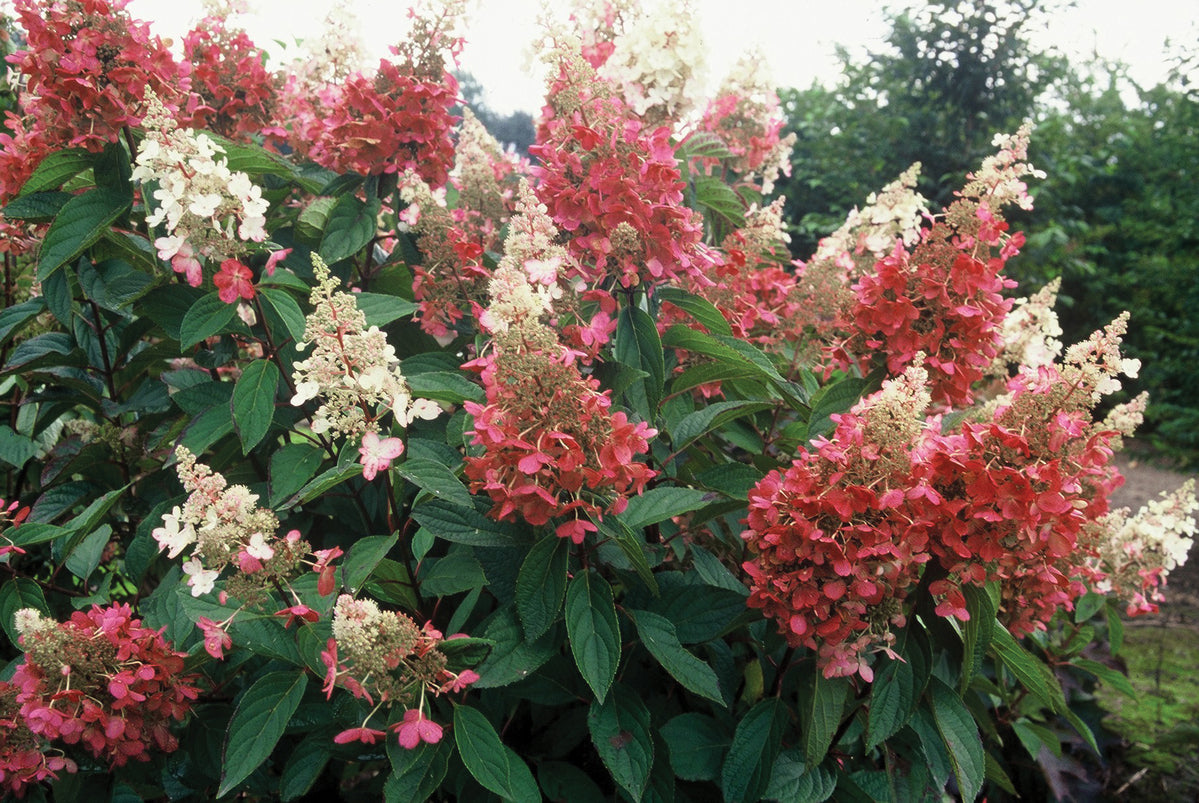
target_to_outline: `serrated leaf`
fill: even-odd
[[[643,645],[673,678],[689,691],[723,706],[724,702],[716,674],[709,665],[697,658],[685,649],[680,642],[674,626],[667,618],[648,611],[628,610],[628,614],[635,624]]]
[[[448,541],[475,546],[501,547],[518,545],[530,541],[528,534],[515,526],[492,520],[472,508],[464,508],[439,500],[434,500],[420,504],[413,508],[412,516],[419,524],[437,537]]]
[[[246,366],[237,380],[231,398],[231,408],[234,424],[242,444],[243,455],[247,455],[264,438],[274,418],[276,397],[281,379],[281,374],[273,361],[258,358]]]
[[[593,701],[588,714],[587,722],[592,741],[602,761],[617,784],[635,800],[640,800],[646,789],[654,759],[654,750],[650,727],[650,713],[637,693],[617,683],[603,702]]]
[[[355,592],[362,587],[376,567],[398,541],[398,533],[388,536],[366,536],[355,541],[345,559],[340,566],[336,576],[342,586]]]
[[[329,212],[324,228],[319,250],[320,256],[330,265],[354,255],[369,244],[376,232],[380,203],[376,197],[367,202],[363,202],[350,193],[341,197]]]
[[[708,300],[677,288],[667,287],[658,288],[657,296],[660,301],[668,302],[688,313],[695,321],[703,325],[711,334],[728,335],[733,335],[730,325],[721,312]]]
[[[810,764],[819,764],[824,758],[840,725],[843,711],[849,694],[849,679],[844,677],[826,678],[819,668],[812,665],[802,678],[799,710],[805,760]]]
[[[911,664],[901,660],[890,660],[876,675],[870,693],[866,737],[866,750],[871,750],[901,730],[910,719],[916,700],[915,677]]]
[[[516,606],[527,641],[534,641],[542,636],[554,622],[562,606],[567,584],[567,565],[570,552],[568,540],[549,533],[534,545],[522,565],[516,582]]]
[[[745,208],[740,197],[721,177],[701,175],[695,178],[695,192],[697,205],[723,218],[735,228],[743,226]]]
[[[464,765],[471,774],[482,786],[507,800],[522,802],[540,800],[540,793],[531,772],[517,754],[503,744],[495,730],[485,716],[475,709],[467,706],[454,706],[454,738]]]
[[[610,586],[602,577],[592,571],[584,571],[577,574],[570,583],[566,595],[566,622],[571,651],[577,667],[598,701],[603,702],[614,680],[621,656],[620,631]]]
[[[384,803],[408,803],[430,799],[446,776],[452,751],[449,741],[445,739],[435,744],[420,742],[414,750],[403,749],[395,739],[387,739],[387,751],[393,770],[384,784]]]
[[[560,644],[554,630],[532,643],[525,641],[515,611],[507,607],[498,610],[486,621],[481,636],[495,644],[483,663],[476,669],[481,678],[472,685],[473,689],[501,687],[525,679],[558,653]]]
[[[13,305],[0,310],[0,343],[7,342],[12,335],[20,330],[31,320],[46,310],[46,301],[44,297],[39,296],[17,304]]]
[[[180,327],[180,346],[184,351],[209,337],[223,332],[234,319],[236,312],[236,305],[227,303],[221,300],[215,290],[201,297],[187,310]]]
[[[33,193],[12,201],[3,207],[2,213],[7,219],[38,223],[50,222],[74,196],[70,193],[57,191]]]
[[[245,692],[234,711],[228,727],[222,754],[221,780],[217,796],[222,797],[238,786],[270,755],[300,703],[307,685],[307,674],[302,671],[281,671],[264,675]]]
[[[1067,706],[1060,684],[1049,669],[1038,659],[1019,644],[1003,625],[996,623],[992,629],[991,652],[1006,666],[1025,688],[1045,707],[1056,713],[1063,713]]]
[[[695,712],[689,712],[675,716],[662,727],[661,733],[668,747],[671,767],[677,777],[690,781],[712,781],[718,779],[725,754],[731,743],[731,736],[722,729],[714,718]]]
[[[600,533],[614,541],[644,584],[656,595],[658,591],[658,586],[645,552],[647,548],[642,538],[625,524],[623,520],[617,517],[595,522]]]
[[[1090,659],[1076,658],[1071,661],[1072,665],[1095,676],[1107,685],[1116,689],[1131,699],[1137,699],[1137,693],[1126,675],[1117,670]]]
[[[966,584],[963,589],[967,602],[967,610],[970,618],[962,625],[963,657],[958,692],[963,695],[968,688],[973,678],[981,671],[984,657],[989,647],[996,622],[996,606],[986,590],[977,586]]]
[[[283,445],[272,453],[270,463],[270,499],[269,506],[273,508],[279,506],[284,499],[300,490],[304,485],[313,479],[324,458],[324,452],[314,444],[302,442]]]
[[[822,803],[830,798],[837,786],[838,779],[833,773],[821,766],[809,766],[800,750],[792,748],[779,753],[769,785],[764,795],[765,800],[776,800],[782,803]]]
[[[777,698],[769,698],[759,702],[743,716],[737,727],[729,750],[721,769],[721,788],[725,800],[734,803],[759,800],[767,788],[780,748],[787,716],[785,708]]]
[[[537,778],[545,797],[552,801],[570,801],[570,803],[606,803],[608,800],[594,780],[578,767],[562,761],[542,761],[537,764]]]
[[[699,438],[731,421],[772,407],[771,403],[752,401],[725,401],[711,404],[682,418],[670,432],[674,451],[681,451]]]
[[[0,584],[0,623],[11,645],[17,645],[19,635],[14,623],[14,616],[17,611],[26,608],[36,609],[44,615],[49,616],[49,609],[41,588],[33,580],[22,577],[10,577]]]
[[[473,553],[473,548],[461,545],[454,545],[446,556],[438,559],[430,559],[422,562],[421,587],[422,593],[427,596],[442,597],[463,592],[486,585],[487,580],[484,570]],[[426,574],[424,566],[432,566]]]
[[[332,741],[323,733],[311,733],[299,743],[288,757],[283,767],[279,783],[279,792],[280,800],[286,802],[300,797],[306,794],[323,771],[332,755]]]
[[[39,445],[31,439],[14,431],[10,426],[0,424],[0,460],[9,465],[13,468],[19,470],[40,451]]]
[[[32,194],[58,189],[68,180],[92,167],[96,155],[88,150],[79,148],[70,148],[52,152],[45,157],[22,186],[16,198],[21,198]]]
[[[627,506],[621,517],[627,526],[634,529],[639,529],[700,508],[711,500],[711,495],[707,492],[697,489],[682,487],[661,486],[647,490],[640,495],[629,498]]]
[[[929,695],[933,718],[949,757],[963,800],[974,801],[980,792],[985,775],[985,755],[978,729],[971,714],[957,694],[935,676],[929,682]]]
[[[37,278],[42,281],[60,268],[80,256],[86,248],[98,240],[108,229],[131,206],[131,195],[113,188],[100,187],[73,197],[64,204],[45,234],[39,254]]]
[[[367,325],[382,327],[398,319],[410,316],[416,312],[418,305],[413,302],[393,295],[363,292],[354,294],[355,301],[359,309],[365,315]]]
[[[645,394],[646,409],[638,411],[646,418],[652,419],[662,397],[665,378],[664,354],[655,322],[647,312],[635,306],[627,306],[620,312],[615,342],[615,356],[624,365],[638,368],[647,375],[640,382]]]
[[[279,323],[283,325],[291,339],[295,342],[303,341],[306,324],[306,319],[297,301],[286,291],[270,288],[261,288],[258,294],[263,303],[264,309],[270,319],[277,317]],[[281,340],[276,334],[277,342]]]
[[[413,375],[405,374],[410,389],[414,397],[457,404],[467,400],[479,402],[485,401],[486,396],[482,388],[461,374],[448,371],[431,371]]]
[[[395,472],[422,490],[429,493],[453,506],[469,509],[473,512],[474,507],[471,494],[449,467],[432,459],[416,457],[409,457],[405,462],[394,467]]]

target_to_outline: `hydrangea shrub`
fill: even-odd
[[[32,800],[245,799],[771,800],[1001,798],[1027,788],[1027,768],[1049,755],[1076,762],[1099,745],[1084,716],[1095,681],[1128,687],[1102,653],[1120,647],[1121,615],[1152,611],[1196,528],[1191,487],[1133,513],[1108,504],[1121,478],[1111,459],[1142,418],[1144,398],[1095,412],[1140,366],[1119,354],[1127,317],[1065,349],[1053,313],[1054,287],[1017,299],[1003,269],[1023,245],[1004,215],[1030,206],[1029,126],[1004,136],[947,209],[929,210],[910,170],[869,198],[803,263],[789,260],[781,201],[768,197],[790,149],[769,80],[746,59],[706,98],[701,44],[684,1],[644,13],[634,2],[589,4],[545,27],[548,93],[530,163],[506,153],[456,100],[459,0],[415,10],[409,34],[378,65],[365,65],[342,20],[304,56],[274,71],[228,8],[211,7],[176,56],[117,0],[16,0],[27,49],[9,59],[22,91],[0,143],[5,308],[0,313],[0,457],[8,466],[0,512],[0,614],[6,664],[0,678],[0,788]]]

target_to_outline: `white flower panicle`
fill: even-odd
[[[676,122],[694,110],[703,93],[707,49],[695,23],[696,15],[688,0],[664,0],[625,21],[623,29],[615,38],[613,51],[600,70],[601,75],[613,81],[620,89],[625,101],[637,114],[653,123]]]
[[[1033,200],[1023,179],[1029,177],[1044,179],[1047,174],[1042,170],[1035,169],[1027,160],[1029,142],[1033,126],[1030,121],[1025,121],[1015,134],[997,134],[991,144],[999,149],[998,153],[985,157],[978,172],[967,174],[967,184],[958,194],[963,197],[977,199],[994,211],[1013,203],[1026,211],[1033,209]]]
[[[871,264],[894,251],[897,240],[901,240],[905,246],[911,246],[918,240],[923,222],[928,218],[927,200],[915,190],[921,167],[920,163],[915,163],[879,191],[867,197],[865,206],[860,209],[854,208],[840,228],[820,242],[812,261],[845,259],[843,255],[864,255]]]
[[[1129,601],[1129,613],[1153,611],[1152,603],[1163,601],[1160,589],[1169,573],[1185,563],[1196,533],[1196,513],[1199,509],[1194,480],[1189,480],[1175,491],[1165,493],[1145,505],[1134,515],[1126,508],[1109,512],[1091,534],[1097,557],[1092,559],[1092,566],[1107,576],[1096,590],[1102,593],[1114,593]]]
[[[299,406],[319,396],[322,402],[312,419],[312,430],[318,434],[333,431],[349,437],[381,431],[375,415],[381,406],[390,409],[401,426],[408,427],[416,418],[433,419],[442,412],[434,401],[414,398],[401,372],[394,348],[387,341],[385,333],[376,326],[367,327],[365,315],[358,307],[353,294],[339,290],[340,283],[317,254],[312,255],[316,283],[309,298],[315,310],[306,319],[305,341],[297,344],[297,350],[312,348],[309,358],[295,363],[293,406]]]
[[[275,536],[280,522],[271,510],[257,507],[258,497],[243,485],[228,485],[224,476],[199,463],[189,450],[181,446],[176,449],[177,473],[189,495],[184,504],[163,515],[163,525],[152,530],[152,537],[171,560],[187,552],[189,558],[182,567],[194,597],[210,592],[221,572],[227,565],[238,564],[243,553],[264,562],[274,557],[280,541]]]
[[[1141,367],[1140,360],[1121,357],[1120,346],[1127,329],[1129,314],[1126,310],[1102,330],[1094,332],[1088,339],[1069,347],[1065,353],[1063,375],[1068,382],[1075,383],[1082,391],[1090,393],[1093,402],[1097,402],[1103,397],[1119,391],[1122,385],[1116,377],[1121,374],[1135,379]]]
[[[154,93],[147,88],[147,111],[144,121],[146,136],[139,148],[132,177],[141,183],[156,182],[159,187],[152,193],[158,207],[146,218],[150,226],[164,225],[166,235],[154,241],[160,257],[168,261],[178,256],[191,257],[194,253],[217,260],[236,257],[246,252],[245,242],[261,242],[267,239],[265,214],[269,205],[258,188],[245,173],[231,171],[220,147],[206,133],[180,128]],[[189,271],[189,282],[195,277]]]
[[[1002,332],[1003,347],[987,373],[996,376],[1007,376],[1008,366],[1013,365],[1033,368],[1053,364],[1061,354],[1063,346],[1060,338],[1063,332],[1054,308],[1061,283],[1060,278],[1054,280],[1030,297],[1014,299],[1012,308],[1004,320]]]
[[[901,375],[883,382],[880,390],[862,399],[850,411],[864,418],[866,423],[865,441],[876,445],[881,456],[888,453],[905,454],[925,426],[926,413],[932,402],[928,381],[928,372],[924,366],[925,354],[917,353],[912,362]]]

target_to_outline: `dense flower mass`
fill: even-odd
[[[245,31],[230,24],[224,16],[208,15],[185,35],[183,43],[185,60],[192,65],[192,90],[199,100],[188,123],[194,127],[208,129],[231,139],[245,141],[269,128],[274,119],[277,89],[273,76],[266,70],[264,53],[254,43]]]
[[[406,749],[415,749],[421,742],[433,744],[442,738],[443,728],[426,716],[427,697],[461,691],[480,677],[471,669],[453,670],[440,646],[445,638],[427,622],[422,629],[409,617],[401,613],[381,610],[373,601],[342,594],[333,609],[332,635],[320,657],[326,666],[325,691],[329,696],[338,685],[375,707],[362,725],[342,732],[334,740],[339,743],[354,741],[370,743],[385,735],[383,730],[366,727],[378,707],[397,705],[405,709],[403,718],[388,725],[388,729],[397,734],[399,744]]]
[[[687,275],[701,277],[714,260],[702,243],[702,218],[683,204],[682,183],[668,126],[650,127],[629,109],[611,84],[598,75],[577,51],[559,52],[537,143],[530,151],[541,161],[532,171],[538,180],[537,192],[557,227],[569,238],[568,247],[581,266],[579,277],[588,287],[600,286],[610,277],[626,288],[644,284],[668,283]]]
[[[149,761],[149,750],[172,752],[179,746],[170,726],[186,717],[198,695],[197,677],[183,672],[185,654],[173,650],[157,631],[144,627],[127,605],[117,604],[74,613],[67,622],[58,623],[31,609],[20,609],[15,617],[26,659],[12,676],[22,722],[34,736],[71,745],[80,744],[93,755],[118,768],[131,760]],[[14,732],[5,742],[26,755],[19,766],[30,768],[31,745]],[[64,768],[66,763],[51,756],[33,773]],[[14,762],[12,755],[4,755],[4,763]]]

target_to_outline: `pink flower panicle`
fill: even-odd
[[[377,708],[399,705],[406,709],[402,720],[388,727],[398,734],[399,743],[407,749],[414,749],[420,742],[435,743],[441,738],[442,728],[425,715],[426,697],[461,691],[479,678],[472,670],[450,670],[446,655],[440,650],[443,635],[428,624],[419,629],[411,618],[401,613],[380,610],[375,602],[343,594],[338,599],[333,612],[333,634],[321,656],[327,670],[324,690],[329,697],[338,685]],[[361,726],[344,731],[334,738],[340,743],[355,741],[371,743],[384,734],[363,722]]]
[[[649,128],[621,100],[610,83],[598,75],[577,50],[562,48],[557,54],[557,73],[553,78],[535,146],[529,150],[540,162],[532,170],[538,181],[537,193],[557,227],[569,238],[568,248],[580,265],[579,279],[588,287],[598,287],[611,277],[627,288],[642,284],[674,283],[683,275],[701,277],[714,260],[702,243],[702,216],[683,205],[682,183],[668,127]]]
[[[198,696],[197,676],[183,673],[185,653],[175,652],[158,631],[145,628],[126,604],[116,604],[74,613],[67,622],[57,623],[28,608],[17,613],[16,620],[26,658],[12,677],[21,719],[32,733],[41,738],[81,745],[93,755],[118,768],[131,760],[147,761],[151,748],[172,753],[179,745],[169,726],[185,718]]]
[[[254,44],[244,29],[233,26],[223,16],[207,16],[183,37],[184,59],[192,65],[192,90],[199,99],[188,126],[210,130],[232,140],[246,142],[269,127],[273,119],[277,88],[273,77],[265,66],[265,53]]]
[[[56,752],[48,752],[43,738],[31,731],[21,714],[21,706],[17,700],[19,689],[14,683],[0,681],[0,789],[21,799],[30,785],[49,779],[58,779],[58,772],[64,771],[72,773],[77,770],[75,763]]]

